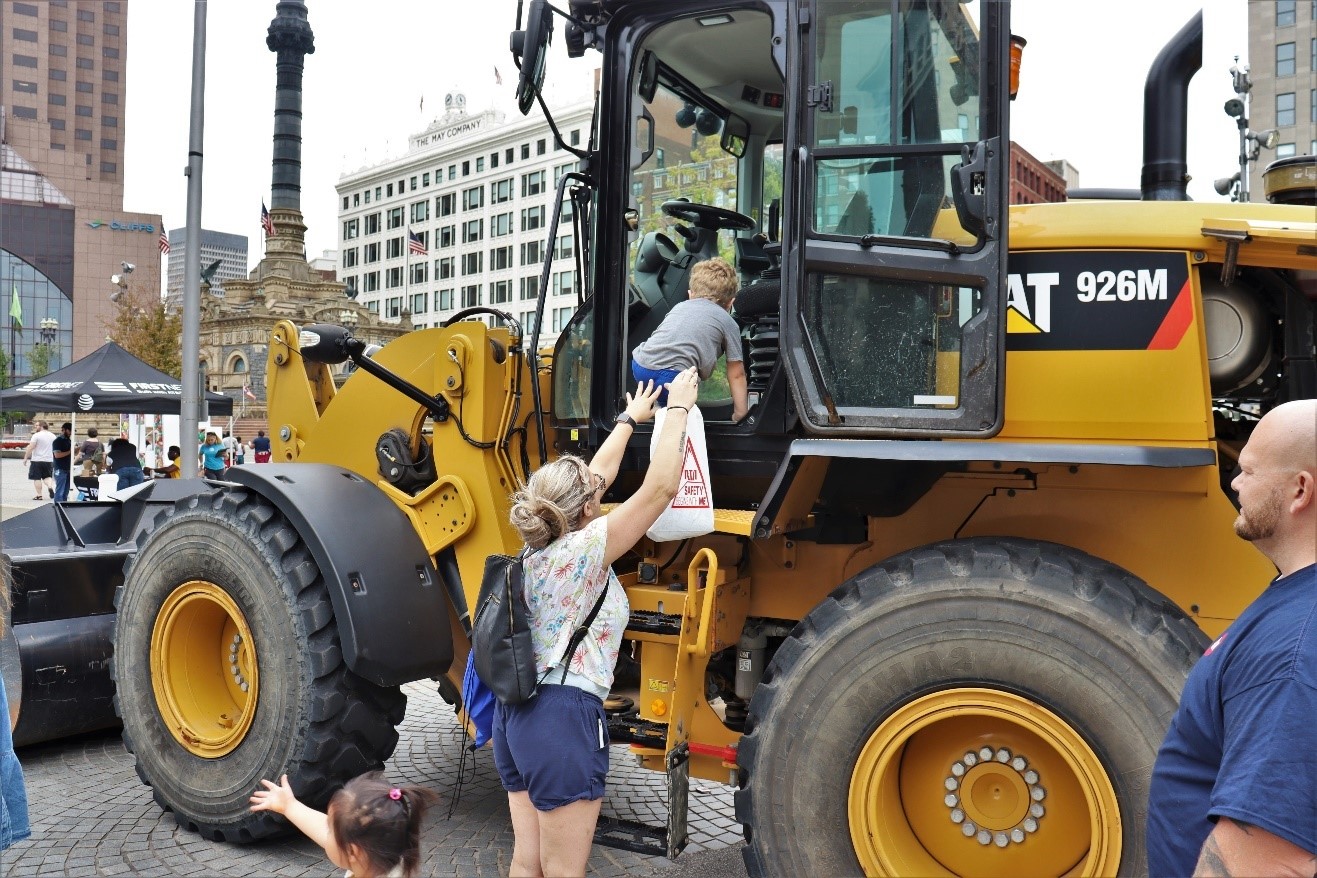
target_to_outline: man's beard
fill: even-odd
[[[1282,505],[1281,491],[1273,489],[1251,506],[1247,511],[1242,508],[1234,524],[1234,530],[1238,537],[1247,541],[1255,541],[1269,538],[1275,534],[1282,512]]]

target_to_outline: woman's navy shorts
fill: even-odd
[[[540,811],[549,811],[579,800],[595,800],[603,797],[609,760],[607,723],[601,699],[575,686],[541,685],[531,701],[515,706],[496,704],[492,731],[495,763],[503,786],[509,792],[527,792],[534,807]]]

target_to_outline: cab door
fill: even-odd
[[[784,256],[785,290],[783,324],[787,368],[803,425],[814,433],[861,436],[992,436],[1000,429],[1003,415],[1004,309],[1008,167],[1008,3],[950,0],[804,0],[794,26],[802,61],[787,141],[789,191]]]

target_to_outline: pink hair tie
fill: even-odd
[[[391,788],[388,794],[389,798],[395,801],[401,800],[402,796],[401,790],[398,788]]]

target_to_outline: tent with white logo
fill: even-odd
[[[89,355],[43,377],[0,391],[0,411],[98,413],[178,414],[181,408],[182,388],[180,380],[152,367],[113,342],[109,342]],[[231,415],[233,407],[233,399],[218,393],[206,392],[206,399],[211,415]]]

